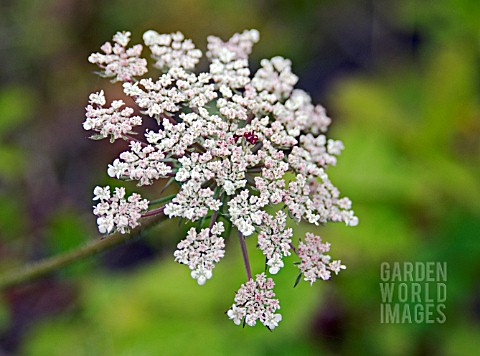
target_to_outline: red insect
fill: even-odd
[[[245,132],[243,135],[243,136],[246,140],[248,142],[253,145],[258,141],[258,136],[254,134],[254,133],[253,129],[251,132]],[[234,141],[237,142],[241,137],[242,136],[238,135],[234,134],[233,137]]]
[[[246,132],[245,131],[244,136],[246,140],[246,141],[254,145],[258,140],[258,136],[254,134],[254,133],[253,129],[251,132]]]

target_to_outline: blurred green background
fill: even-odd
[[[125,245],[30,284],[4,291],[0,303],[0,355],[477,355],[480,344],[480,2],[476,0],[359,0],[245,0],[241,1],[213,0],[140,1],[112,0],[3,0],[0,4],[0,272],[76,247],[96,236],[95,220],[91,212],[92,187],[107,183],[106,167],[125,146],[89,141],[81,125],[89,92],[101,89],[120,95],[121,88],[96,77],[86,58],[118,30],[131,30],[135,44],[147,28],[165,32],[182,31],[204,50],[207,34],[221,35],[224,39],[244,29],[258,28],[262,40],[255,46],[250,62],[254,70],[262,58],[280,55],[290,58],[300,79],[298,86],[310,92],[317,103],[323,103],[334,121],[329,134],[347,146],[336,167],[329,171],[333,182],[352,200],[361,225],[352,228],[331,224],[314,231],[332,244],[332,254],[349,267],[330,282],[293,286],[296,275],[294,268],[284,268],[276,279],[283,321],[271,334],[265,327],[238,328],[224,315],[245,275],[237,240],[227,241],[227,255],[205,287],[199,287],[190,277],[186,267],[174,263],[172,254],[180,235],[177,221],[170,222]],[[445,324],[380,324],[380,264],[385,261],[445,261],[449,265]],[[263,260],[252,239],[249,246],[254,271],[262,270]],[[297,238],[307,227],[297,227]]]

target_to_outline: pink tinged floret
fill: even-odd
[[[112,79],[112,81],[132,81],[134,77],[142,76],[143,74],[147,73],[147,62],[144,58],[140,58],[142,47],[141,45],[136,45],[128,49],[126,47],[130,40],[130,32],[117,32],[117,34],[113,36],[114,45],[108,42],[101,46],[101,50],[106,54],[96,53],[89,56],[89,62],[96,64],[102,69],[101,75]]]
[[[132,133],[134,127],[142,125],[142,119],[138,116],[132,116],[134,112],[133,108],[126,107],[122,109],[125,103],[121,100],[112,101],[110,108],[104,108],[106,101],[103,91],[90,95],[89,105],[86,108],[86,119],[83,124],[83,129],[94,131],[98,133],[94,138],[103,138],[110,137],[112,143],[116,139],[122,138],[126,135]]]
[[[184,35],[180,32],[169,34],[158,34],[156,31],[150,30],[144,33],[143,38],[145,43],[150,49],[152,53],[152,58],[156,60],[155,66],[161,69],[175,68],[194,69],[202,55],[201,51],[195,48],[193,42],[189,39],[185,39]]]
[[[241,286],[237,292],[234,299],[234,303],[231,308],[227,311],[227,316],[237,325],[239,325],[243,319],[247,325],[254,326],[258,320],[264,325],[271,330],[275,328],[282,319],[282,315],[274,313],[280,308],[279,302],[275,297],[273,290],[275,284],[271,278],[267,278],[263,272],[262,274],[257,274],[255,280],[251,279]]]
[[[186,182],[188,183],[183,184],[181,189],[172,202],[166,205],[165,210],[165,214],[170,217],[183,217],[191,221],[195,221],[207,215],[209,210],[218,211],[222,203],[220,200],[214,198],[214,192],[209,188],[201,188],[201,184],[193,181]]]
[[[142,199],[141,195],[134,193],[125,200],[125,192],[124,188],[115,188],[114,193],[110,195],[110,187],[97,187],[94,190],[94,200],[99,200],[99,202],[94,208],[94,214],[98,216],[97,221],[99,232],[103,234],[110,233],[116,230],[123,234],[128,232],[133,228],[139,225],[138,221],[141,217],[141,213],[148,209],[148,200]]]
[[[240,324],[245,316],[246,316],[246,309],[244,308],[238,307],[235,305],[233,305],[232,308],[227,311],[227,314],[230,319],[237,325],[241,325]]]
[[[258,92],[266,91],[274,95],[279,98],[284,98],[289,96],[298,80],[297,76],[291,72],[291,61],[282,57],[278,56],[271,59],[272,60],[263,59],[261,62],[261,68],[257,71],[252,80],[252,84]]]
[[[108,170],[107,172],[110,177],[123,178],[138,181],[138,185],[151,185],[155,179],[156,180],[167,177],[172,171],[171,167],[163,162],[166,156],[151,145],[142,146],[139,142],[132,141],[130,144],[131,150],[121,153],[119,158],[114,160],[112,164],[108,166]]]
[[[305,240],[300,242],[298,248],[298,255],[301,261],[298,267],[303,274],[305,281],[309,281],[311,285],[318,279],[327,280],[331,278],[331,272],[338,274],[341,269],[347,268],[343,265],[342,265],[340,260],[332,261],[330,255],[325,254],[330,250],[330,243],[322,243],[321,237],[308,232],[305,236]]]
[[[284,265],[282,258],[290,255],[291,238],[293,234],[293,230],[290,228],[286,228],[286,223],[287,215],[282,211],[278,211],[274,217],[265,213],[263,217],[263,222],[260,233],[258,235],[258,246],[266,257],[269,268],[269,272],[272,274],[277,274]]]
[[[215,266],[224,256],[225,248],[224,240],[220,235],[224,232],[223,222],[218,222],[210,229],[202,229],[198,234],[195,228],[191,228],[188,233],[186,238],[177,245],[177,249],[174,253],[175,261],[186,265],[190,268],[192,277],[196,280],[199,285],[203,285],[206,281],[212,277],[212,271]]]
[[[229,208],[229,212],[232,223],[235,225],[244,236],[251,236],[255,230],[255,225],[260,225],[262,221],[262,215],[261,208],[268,204],[268,200],[250,194],[248,190],[243,190],[228,202]]]
[[[253,45],[259,41],[260,35],[258,31],[254,29],[250,30],[246,30],[242,33],[233,35],[227,42],[224,42],[219,38],[215,36],[210,36],[207,38],[208,42],[208,47],[207,57],[212,58],[222,58],[222,60],[233,59],[246,59],[251,52]]]

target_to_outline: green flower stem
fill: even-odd
[[[123,139],[128,142],[132,142],[132,141],[140,143],[143,146],[141,147],[146,147],[147,145],[146,143],[142,141],[131,135],[126,134],[126,135],[123,136]]]
[[[163,206],[158,208],[145,212],[147,213],[142,214],[141,217],[144,218],[146,217],[159,215],[162,216],[164,215],[165,206]]]
[[[238,235],[242,251],[243,258],[245,266],[247,277],[248,280],[252,279],[251,272],[250,264],[249,262],[248,253],[245,241],[245,237],[239,230]]]
[[[219,213],[218,211],[214,211],[211,217],[210,224],[209,223],[209,227],[210,231],[212,229],[214,225],[217,220]]]
[[[102,252],[110,249],[114,247],[138,236],[141,231],[155,224],[164,219],[165,215],[156,215],[142,220],[142,225],[134,229],[128,234],[115,233],[104,238],[98,238],[86,244],[71,251],[35,262],[33,262],[26,266],[19,269],[8,272],[0,276],[0,290],[25,283],[34,280],[58,270],[75,262]]]
[[[289,243],[289,245],[296,255],[298,255],[298,252],[295,246],[291,243]]]
[[[173,199],[177,194],[173,194],[171,195],[154,200],[150,201],[149,204],[150,206],[159,204],[167,202]]]

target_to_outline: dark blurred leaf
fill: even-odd
[[[35,110],[36,105],[34,93],[31,88],[23,86],[11,86],[7,87],[0,88],[0,135],[22,125],[24,121],[31,118]]]
[[[25,219],[25,213],[20,200],[13,195],[3,194],[5,195],[0,195],[0,235],[4,241],[18,240],[24,236],[26,226]]]
[[[27,164],[25,152],[19,147],[5,144],[0,146],[0,179],[2,178],[11,181],[19,177],[23,172]]]

